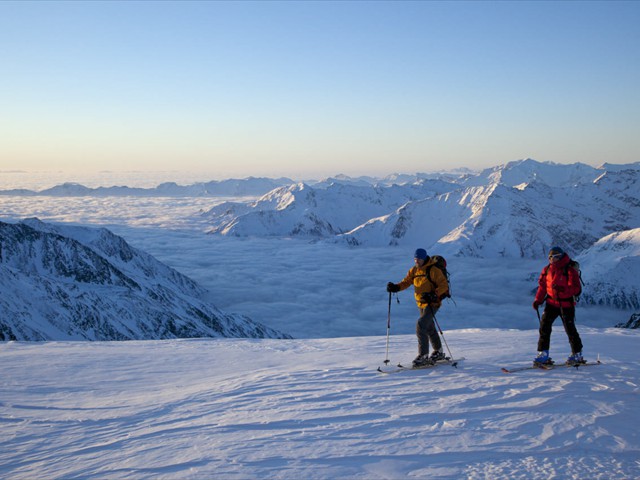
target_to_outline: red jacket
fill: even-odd
[[[580,294],[581,288],[579,274],[575,269],[568,266],[571,259],[566,253],[561,259],[551,264],[544,267],[538,281],[538,289],[535,297],[535,301],[541,304],[546,300],[548,304],[557,307],[571,307],[575,306],[576,302],[574,297]]]

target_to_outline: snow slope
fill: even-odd
[[[631,308],[640,311],[640,228],[632,230],[617,232],[602,238],[596,244],[581,255],[578,259],[584,272],[583,278],[586,283],[583,293],[583,297],[588,303],[604,305],[611,305],[621,308]]]
[[[107,342],[0,343],[3,377],[0,387],[0,477],[17,480],[38,478],[233,479],[403,479],[407,478],[440,479],[628,479],[640,477],[640,438],[637,427],[639,418],[640,368],[636,352],[640,331],[581,328],[588,357],[601,353],[602,366],[502,374],[499,366],[526,364],[533,355],[538,332],[489,329],[444,331],[453,354],[466,356],[457,369],[447,366],[386,376],[375,372],[385,357],[385,336],[314,340],[226,339]],[[389,357],[393,363],[411,361],[417,344],[413,335],[397,336],[392,332]],[[568,346],[561,327],[552,335],[552,352],[557,359],[568,354]]]

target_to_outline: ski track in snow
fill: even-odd
[[[49,478],[332,478],[511,478],[520,479],[555,478],[637,478],[640,474],[640,443],[637,432],[640,367],[633,354],[639,333],[630,331],[587,329],[582,333],[586,344],[603,347],[602,366],[586,369],[561,369],[503,374],[499,366],[528,363],[519,352],[529,351],[537,338],[537,331],[485,330],[445,331],[450,347],[467,358],[457,368],[442,365],[435,369],[382,375],[375,371],[385,358],[385,337],[302,340],[254,340],[216,339],[107,343],[57,342],[38,344],[9,342],[0,346],[4,374],[0,390],[0,418],[3,434],[0,452],[0,477],[16,479]],[[411,361],[417,340],[411,335],[391,337],[391,362]],[[556,359],[567,353],[563,332],[555,332]]]

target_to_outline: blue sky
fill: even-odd
[[[365,2],[246,2],[2,2],[0,8],[0,170],[185,170],[206,172],[210,178],[257,175],[303,178],[345,173],[353,175],[421,172],[450,167],[487,167],[526,157],[563,163],[626,163],[640,160],[640,2]]]

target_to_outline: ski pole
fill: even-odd
[[[539,324],[541,321],[541,317],[539,312],[539,308],[537,306],[536,309],[537,315],[539,319]]]
[[[387,333],[386,340],[386,357],[384,361],[384,362],[386,366],[389,362],[389,341],[390,325],[390,321],[391,317],[390,314],[391,310],[392,294],[393,293],[389,292],[388,309]]]
[[[434,321],[435,325],[436,325],[445,345],[450,356],[451,360],[455,359],[454,358],[450,350],[443,332],[436,318],[435,313],[432,306],[430,305],[429,305]],[[457,362],[455,362],[451,365],[455,367],[457,366]]]

